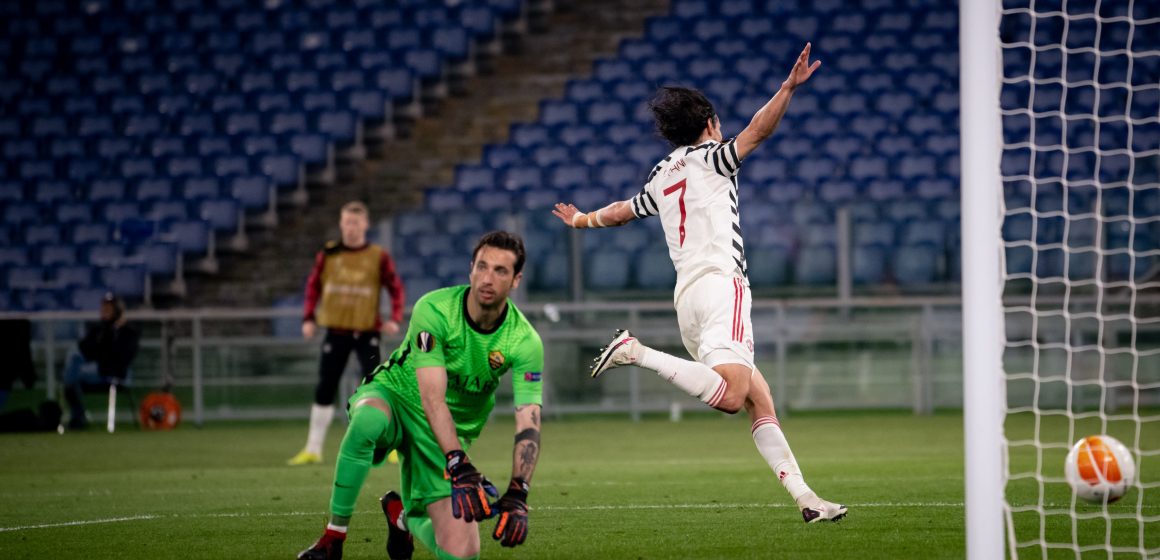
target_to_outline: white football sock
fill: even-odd
[[[727,382],[712,369],[700,363],[679,358],[644,346],[638,341],[634,350],[637,364],[654,371],[663,378],[692,396],[714,408],[726,393]]]
[[[328,530],[337,532],[345,534],[348,532],[348,526],[342,526],[336,525],[332,523],[328,523],[326,528]]]
[[[752,436],[758,450],[776,475],[783,486],[789,493],[800,507],[806,506],[815,496],[813,492],[805,482],[795,458],[783,433],[776,418],[772,416],[764,416],[757,419],[752,426]]]
[[[325,405],[313,404],[311,410],[311,415],[309,427],[308,437],[305,450],[314,454],[321,455],[327,432],[334,415],[335,405]]]

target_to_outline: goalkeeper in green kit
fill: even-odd
[[[393,560],[411,559],[414,537],[442,559],[478,559],[480,548],[478,523],[494,516],[497,520],[491,536],[505,546],[519,546],[528,536],[528,487],[539,456],[543,348],[539,335],[507,296],[520,283],[525,257],[524,243],[518,236],[501,231],[484,234],[473,252],[469,284],[430,291],[414,305],[407,334],[401,346],[365,380],[348,402],[350,423],[340,447],[330,505],[331,518],[321,539],[297,557],[306,560],[337,560],[342,558],[342,547],[357,497],[371,467],[381,465],[391,449],[398,450],[401,470],[401,493],[388,492],[380,501],[388,523],[387,555]],[[495,403],[494,394],[502,377],[510,372],[514,390],[516,431],[511,481],[501,498],[493,485],[471,463],[466,451],[482,430]]]

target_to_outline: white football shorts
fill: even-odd
[[[701,277],[685,288],[675,306],[683,342],[688,352],[699,362],[711,368],[723,364],[739,364],[754,368],[754,350],[751,315],[752,298],[748,283],[744,278],[710,273]]]

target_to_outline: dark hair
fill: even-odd
[[[712,104],[699,90],[684,87],[667,86],[660,88],[649,104],[649,109],[654,116],[657,132],[675,147],[691,145],[696,142],[705,128],[708,120],[717,116]]]
[[[482,236],[478,242],[473,252],[472,262],[474,262],[479,252],[484,246],[488,246],[504,250],[510,251],[516,255],[516,261],[514,267],[514,274],[518,274],[522,271],[526,258],[526,253],[523,241],[518,235],[497,229]]]

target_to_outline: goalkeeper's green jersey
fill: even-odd
[[[423,410],[415,372],[417,368],[438,366],[447,369],[446,401],[460,437],[474,439],[479,435],[495,403],[495,392],[503,376],[510,371],[516,406],[542,403],[543,346],[539,334],[509,299],[497,326],[490,330],[484,330],[472,321],[466,309],[469,286],[464,285],[439,289],[426,294],[414,305],[407,333],[403,342],[375,372],[372,382],[383,384],[397,401]]]

